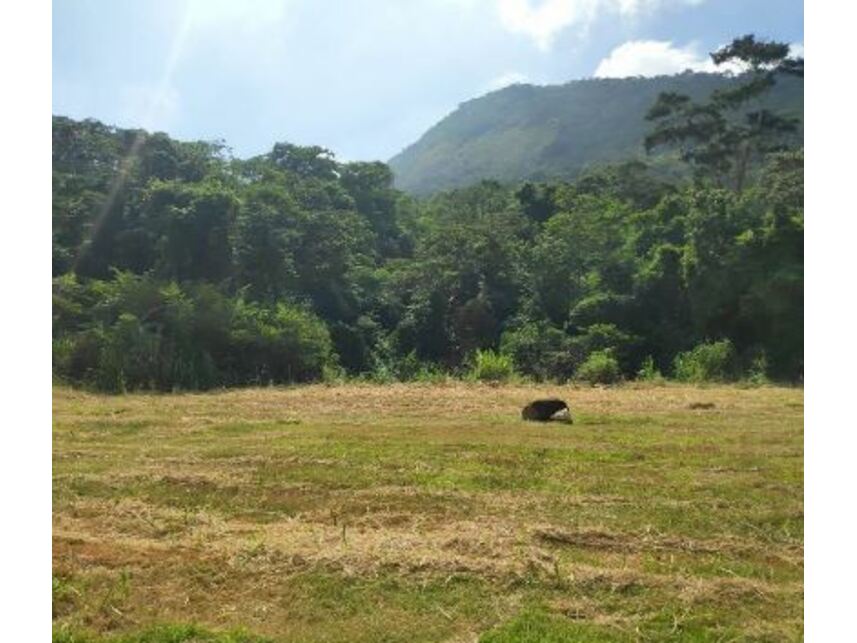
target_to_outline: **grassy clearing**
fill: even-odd
[[[53,606],[55,642],[109,641],[119,643],[301,641],[637,641],[801,640],[803,606],[803,391],[777,388],[646,386],[603,389],[450,383],[446,385],[353,385],[231,391],[213,394],[98,396],[61,387],[54,388],[54,550]],[[521,405],[542,395],[559,395],[570,402],[576,423],[538,425],[518,420]]]

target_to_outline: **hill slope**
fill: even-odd
[[[553,86],[514,85],[466,102],[426,132],[421,139],[388,161],[395,174],[397,187],[415,194],[427,194],[438,190],[467,185],[482,179],[509,181],[574,176],[586,167],[643,155],[642,140],[652,126],[643,118],[661,91],[676,91],[701,100],[715,90],[737,81],[718,74],[685,73],[680,75],[649,78],[599,79],[580,80]],[[767,107],[803,117],[803,80],[784,76],[765,101]]]

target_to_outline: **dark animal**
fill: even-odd
[[[554,415],[563,410],[568,411],[568,405],[562,400],[554,398],[548,399],[535,400],[523,408],[521,416],[524,420],[537,421],[549,421]]]

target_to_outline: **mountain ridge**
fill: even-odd
[[[396,187],[416,195],[427,195],[437,191],[464,186],[483,179],[492,179],[507,182],[575,177],[590,167],[645,156],[642,143],[651,126],[644,116],[661,91],[685,93],[695,100],[704,100],[715,90],[740,81],[740,77],[697,71],[668,76],[573,80],[560,85],[515,84],[464,102],[424,133],[422,137],[387,161],[395,175]],[[770,94],[763,99],[764,107],[803,118],[803,79],[780,76]],[[663,154],[651,157],[655,164],[670,165],[668,157]]]

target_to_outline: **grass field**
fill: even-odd
[[[100,396],[61,387],[54,388],[53,480],[53,612],[55,641],[489,641],[798,641],[803,631],[803,393],[801,389],[667,386],[593,388],[457,385],[352,385],[242,390],[207,394]],[[521,422],[519,408],[532,398],[558,394],[570,402],[575,424]]]

